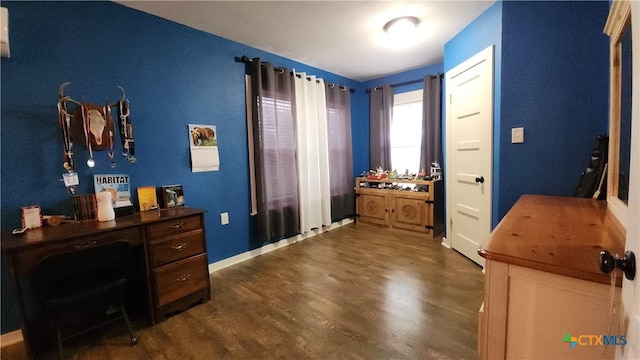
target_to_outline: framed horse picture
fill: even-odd
[[[179,206],[184,206],[185,204],[184,197],[184,193],[182,185],[167,185],[160,188],[161,192],[162,206],[163,208],[167,208]]]

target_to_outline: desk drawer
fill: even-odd
[[[75,250],[81,248],[93,246],[121,239],[127,240],[133,246],[142,243],[143,239],[142,228],[137,227],[130,228],[106,232],[88,236],[70,239],[60,242],[53,243],[40,247],[31,249],[18,253],[13,257],[14,265],[13,263],[14,270],[18,273],[30,270],[35,268],[40,260],[49,255],[54,254],[62,253]]]
[[[208,287],[208,265],[205,253],[159,267],[153,270],[155,283],[155,287],[157,291],[156,306],[160,307],[194,292]]]
[[[148,232],[150,240],[156,239],[193,230],[203,228],[202,219],[200,215],[192,216],[164,221],[159,223],[152,224],[148,226]]]
[[[156,240],[151,240],[149,245],[151,267],[155,267],[177,260],[205,252],[204,237],[204,233],[202,229],[198,229],[192,231]]]

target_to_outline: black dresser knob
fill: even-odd
[[[612,272],[616,267],[624,272],[625,276],[628,280],[634,280],[636,272],[636,267],[635,256],[632,251],[626,251],[624,257],[620,258],[615,258],[610,252],[606,251],[600,251],[600,269],[602,272],[607,274]]]

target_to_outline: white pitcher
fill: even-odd
[[[112,196],[111,192],[107,191],[103,191],[96,194],[98,215],[97,213],[98,221],[109,221],[115,219],[115,212],[112,205]]]

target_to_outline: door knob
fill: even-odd
[[[484,183],[484,179],[485,180],[483,176],[479,176],[481,177],[476,177],[475,180],[476,183]]]
[[[626,251],[624,257],[620,258],[616,258],[607,251],[600,251],[600,270],[604,273],[611,273],[615,268],[619,268],[624,272],[625,276],[628,280],[633,280],[635,277],[636,269],[635,256],[632,251]]]

